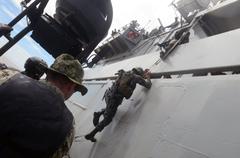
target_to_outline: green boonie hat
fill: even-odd
[[[81,92],[82,95],[84,95],[87,93],[88,89],[84,86],[82,85],[82,81],[84,74],[83,68],[78,60],[74,59],[74,57],[68,54],[61,54],[61,55],[57,57],[53,64],[51,65],[49,69],[53,71],[61,74],[65,76],[73,82],[78,85],[77,90]]]

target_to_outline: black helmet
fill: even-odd
[[[134,73],[138,75],[143,76],[144,74],[144,70],[142,68],[138,67],[132,69],[133,73]]]
[[[46,62],[42,59],[37,57],[31,57],[27,59],[24,65],[25,70],[24,73],[26,75],[34,79],[35,79],[39,80],[44,73],[47,67],[48,67]]]
[[[117,75],[121,76],[125,71],[123,69],[120,69],[120,71],[119,69],[117,73],[114,74]]]

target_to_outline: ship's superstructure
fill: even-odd
[[[139,157],[144,158],[148,157],[155,158],[227,158],[225,157],[234,158],[240,154],[238,148],[240,147],[238,142],[240,129],[237,125],[240,111],[238,97],[240,93],[239,80],[239,62],[240,60],[238,39],[240,38],[239,21],[235,18],[238,13],[236,9],[230,10],[225,8],[232,6],[237,7],[240,3],[236,1],[229,0],[221,3],[211,8],[198,12],[195,17],[197,23],[189,23],[186,27],[191,27],[189,41],[189,43],[176,46],[164,61],[160,57],[160,51],[159,47],[153,44],[164,41],[174,35],[175,31],[167,33],[144,40],[140,41],[137,46],[124,53],[116,55],[101,61],[92,68],[86,68],[85,83],[89,89],[89,93],[86,97],[80,98],[76,95],[71,99],[75,102],[80,102],[85,109],[69,104],[76,118],[76,139],[71,150],[71,157],[101,158],[106,157],[113,158],[128,158]],[[120,69],[129,70],[134,67],[150,68],[151,72],[155,74],[151,90],[147,91],[140,87],[137,88],[130,100],[124,100],[117,113],[113,121],[101,134],[97,136],[98,142],[93,143],[84,139],[84,135],[92,129],[93,112],[104,107],[105,103],[102,99],[104,92],[112,83],[111,77]],[[233,21],[219,21],[218,12],[224,18],[228,15],[233,15]],[[210,25],[212,20],[215,25]]]

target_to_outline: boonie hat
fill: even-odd
[[[84,95],[86,94],[88,90],[82,83],[83,78],[84,74],[84,72],[80,62],[72,56],[68,54],[61,54],[61,55],[57,57],[53,64],[51,65],[49,69],[53,71],[61,74],[65,76],[69,79],[76,84],[77,84],[77,88],[76,90],[81,92],[82,95]]]

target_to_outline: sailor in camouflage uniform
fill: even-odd
[[[69,56],[71,55],[64,54],[59,57],[58,57],[54,63],[50,68],[53,72],[59,73],[64,75],[68,77],[71,81],[77,84],[77,88],[76,86],[75,90],[80,91],[82,95],[85,95],[87,92],[88,91],[86,87],[82,85],[82,81],[84,73],[80,63],[76,60],[73,60],[73,57]],[[72,126],[73,127],[70,131],[65,139],[64,143],[63,143],[53,155],[52,158],[61,158],[64,156],[69,156],[69,151],[70,149],[75,136],[74,124],[75,124],[73,119]],[[47,80],[49,80],[48,76],[47,75]],[[65,98],[66,101],[68,98]],[[56,77],[56,73],[54,76]]]
[[[106,90],[104,97],[106,104],[106,108],[102,110],[99,112],[94,112],[93,125],[94,123],[95,128],[90,133],[85,136],[86,139],[91,141],[96,143],[96,139],[94,137],[97,132],[101,132],[106,126],[110,124],[117,111],[118,107],[122,102],[124,98],[129,99],[131,96],[133,92],[136,87],[136,83],[148,89],[150,89],[152,84],[150,78],[150,74],[149,70],[145,70],[144,72],[142,68],[133,68],[132,71],[125,72],[124,70],[120,70],[118,73],[119,76],[110,88]],[[105,118],[103,120],[99,122],[99,119],[102,114]]]
[[[74,120],[72,114],[68,109],[64,103],[75,91],[80,91],[83,95],[87,93],[87,88],[82,85],[83,71],[80,63],[71,56],[67,54],[61,54],[47,71],[47,77],[45,82],[35,80],[24,75],[16,71],[10,70],[8,69],[0,70],[0,80],[2,83],[0,86],[0,100],[1,104],[0,113],[0,157],[23,158],[47,158],[51,157],[56,158],[61,158],[65,155],[67,155],[74,137]]]
[[[48,66],[46,62],[42,59],[37,57],[31,57],[27,59],[24,65],[25,70],[21,72],[23,74],[34,79],[39,80],[47,70]],[[5,72],[5,76],[6,76],[6,72],[10,73],[9,76],[10,78],[11,76],[11,72],[15,71],[20,72],[19,70],[9,67],[5,64],[4,63],[0,63],[0,70],[5,70],[1,72],[0,73],[1,73]]]

